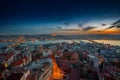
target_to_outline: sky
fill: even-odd
[[[74,35],[87,34],[120,34],[120,0],[0,0],[0,33],[1,35],[16,34],[49,34],[54,33],[62,35],[71,35],[76,34]]]

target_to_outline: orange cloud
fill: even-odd
[[[77,35],[82,34],[80,35],[89,34],[120,34],[120,29],[118,29],[112,28],[114,29],[101,30],[91,30],[87,31],[79,30],[73,30],[75,29],[71,30],[60,30],[55,32],[56,34],[65,35]]]

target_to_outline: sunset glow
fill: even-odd
[[[75,1],[69,0],[70,1],[60,0],[56,0],[53,2],[48,0],[46,1],[22,1],[6,1],[2,0],[0,3],[1,11],[3,13],[0,13],[0,35],[6,35],[23,34],[27,35],[44,34],[50,34],[54,33],[59,35],[73,35],[100,34],[120,34],[120,11],[119,7],[120,7],[119,3],[120,3],[119,1],[115,1],[107,0],[103,1],[99,0],[95,1],[91,1],[87,0],[88,1],[80,0]]]
[[[115,29],[101,30],[94,30],[84,31],[77,29],[79,30],[66,30],[56,31],[56,34],[61,34],[62,35],[67,34],[65,35],[70,35],[75,34],[73,35],[78,35],[81,34],[79,35],[87,34],[85,35],[90,34],[120,34],[120,30],[119,29]]]

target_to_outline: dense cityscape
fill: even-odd
[[[7,47],[6,45],[1,47],[0,50],[0,80],[119,80],[120,78],[120,45],[116,46],[108,44],[95,42],[94,40],[74,40],[76,39],[70,40],[59,40],[56,42],[57,38],[56,40],[52,38],[51,37],[52,42],[50,43],[45,43],[41,42],[44,44],[39,43],[37,44],[33,43],[38,41],[35,40],[37,39],[31,39],[30,38],[29,43],[24,36],[19,36],[16,40],[16,42],[9,42],[12,44],[7,44]],[[40,42],[43,40],[39,41],[37,42]],[[118,44],[120,44],[119,41]]]
[[[0,80],[120,80],[120,0],[0,0]]]

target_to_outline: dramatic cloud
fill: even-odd
[[[45,28],[48,29],[52,29],[52,30],[56,28],[48,27],[50,28]]]
[[[113,25],[109,27],[106,29],[116,28],[120,29],[120,20],[118,20],[112,24]]]
[[[106,24],[102,24],[102,26],[106,26]]]
[[[82,31],[79,29],[63,29],[60,31]]]
[[[109,29],[114,28],[116,26],[111,26],[106,29]]]
[[[111,25],[120,25],[120,20],[118,20]]]
[[[65,22],[64,24],[65,26],[69,26],[71,24],[69,22]]]
[[[85,28],[83,28],[83,31],[88,31],[96,28],[98,27],[89,26]]]
[[[57,29],[61,30],[62,28],[63,27],[57,26]]]
[[[82,23],[77,25],[79,26],[77,27],[81,28],[84,24]]]
[[[112,24],[112,25],[117,28],[120,28],[120,20],[117,21]]]

